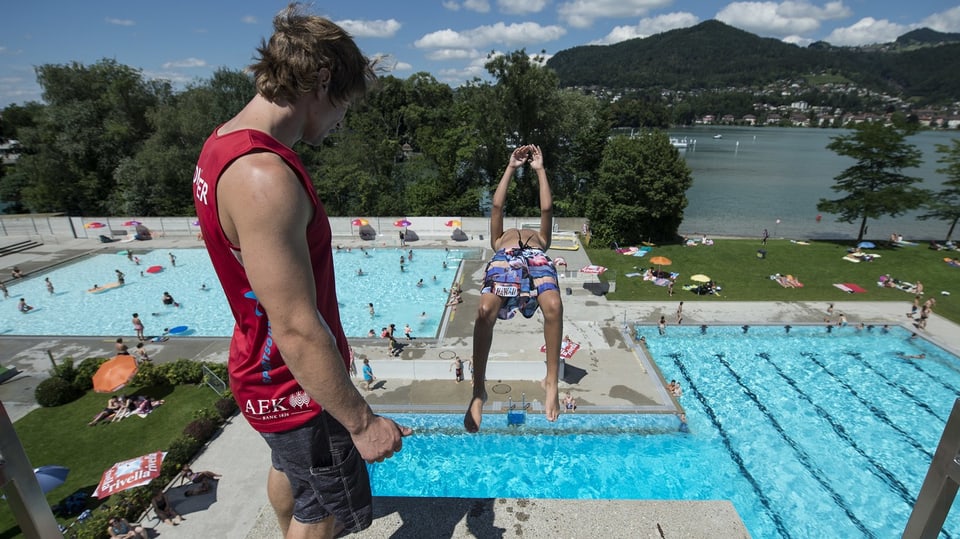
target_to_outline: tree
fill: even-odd
[[[905,142],[906,137],[914,132],[912,128],[900,125],[865,122],[854,126],[851,134],[833,137],[827,148],[841,155],[853,158],[858,162],[835,177],[836,183],[830,189],[847,195],[835,200],[820,199],[817,205],[818,211],[839,215],[836,221],[850,223],[860,220],[857,242],[862,241],[866,232],[868,219],[875,219],[884,215],[895,217],[919,207],[927,200],[929,193],[912,185],[923,181],[919,178],[905,175],[902,170],[920,165],[921,152],[913,145]]]
[[[160,103],[148,116],[152,132],[137,153],[122,160],[117,166],[114,173],[117,187],[109,201],[109,209],[113,214],[142,216],[163,215],[193,215],[195,211],[191,189],[192,173],[200,149],[215,127],[226,121],[242,109],[255,92],[252,78],[241,71],[218,69],[210,79],[190,86],[184,91]]]
[[[960,139],[953,139],[950,145],[944,144],[936,144],[936,151],[943,156],[936,162],[945,164],[945,168],[938,168],[937,172],[946,175],[948,180],[944,182],[941,190],[933,194],[925,206],[928,212],[917,217],[922,220],[937,219],[949,222],[949,226],[944,242],[950,242],[957,223],[960,218]]]
[[[664,132],[651,132],[635,137],[617,136],[609,142],[604,151],[596,182],[589,188],[586,205],[586,216],[590,221],[594,238],[602,243],[617,241],[626,244],[635,244],[645,240],[668,241],[675,239],[687,204],[686,192],[692,184],[692,173]]]
[[[36,68],[38,82],[43,89],[43,97],[48,104],[36,120],[34,127],[19,130],[22,144],[27,151],[19,160],[11,176],[12,185],[21,186],[20,199],[27,210],[36,212],[61,211],[73,214],[106,213],[115,186],[114,171],[120,162],[136,153],[151,131],[147,118],[147,112],[170,93],[170,84],[156,81],[145,82],[139,71],[119,64],[112,60],[103,60],[90,66],[75,63],[68,65],[44,65]]]

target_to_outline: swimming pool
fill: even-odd
[[[122,254],[98,254],[7,284],[11,297],[0,304],[0,335],[112,336],[133,334],[131,314],[139,313],[149,335],[160,334],[163,329],[186,324],[190,329],[187,334],[197,336],[231,336],[234,322],[206,251],[202,249],[157,250],[147,251],[134,248],[139,265]],[[435,337],[441,322],[447,296],[460,260],[470,253],[461,250],[417,249],[401,273],[399,259],[408,252],[393,248],[338,250],[334,257],[342,323],[348,337],[365,337],[368,331],[394,323],[400,331],[409,322],[415,337]],[[95,283],[101,287],[115,281],[117,269],[125,274],[125,285],[95,293],[87,292]],[[160,298],[167,290],[182,307],[178,308],[163,305]],[[17,302],[22,297],[36,309],[27,314],[18,313]],[[54,295],[48,292],[43,278],[49,278],[54,287]],[[372,318],[367,306],[374,302],[375,314]],[[170,264],[170,252],[177,258],[175,267]],[[155,274],[147,270],[156,266],[163,268]],[[362,268],[365,276],[356,276],[357,268]],[[418,279],[423,279],[423,286],[417,286]]]
[[[383,496],[521,497],[594,499],[731,500],[754,538],[900,537],[960,387],[960,359],[926,341],[908,339],[910,333],[897,326],[889,334],[843,327],[828,334],[823,327],[793,327],[788,333],[781,327],[765,327],[709,327],[703,336],[697,327],[670,327],[665,338],[644,327],[649,349],[668,380],[677,379],[685,389],[680,401],[687,413],[690,433],[680,433],[676,416],[564,414],[556,424],[548,424],[541,415],[530,415],[522,428],[507,428],[505,414],[487,416],[481,435],[462,434],[462,415],[395,415],[401,422],[413,425],[419,432],[405,441],[403,451],[386,462],[371,466],[375,494]],[[948,517],[943,537],[960,537],[960,516],[956,510]],[[902,360],[897,353],[926,354],[926,360]]]

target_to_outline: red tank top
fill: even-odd
[[[288,368],[272,337],[268,314],[264,312],[251,288],[244,268],[238,258],[240,247],[230,243],[220,226],[217,202],[217,183],[224,170],[237,158],[252,152],[266,151],[278,154],[297,175],[314,208],[314,215],[306,230],[316,287],[316,307],[331,331],[346,367],[349,356],[349,347],[341,325],[336,293],[329,221],[308,174],[296,153],[265,133],[253,130],[241,130],[218,136],[216,129],[205,143],[198,161],[193,180],[194,200],[201,231],[210,257],[236,321],[230,348],[228,368],[231,389],[242,412],[254,429],[261,432],[281,432],[298,427],[320,412],[320,406],[305,393]]]

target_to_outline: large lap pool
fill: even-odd
[[[186,325],[193,336],[231,336],[235,324],[205,249],[145,250],[133,248],[139,265],[122,254],[99,254],[7,284],[11,297],[0,303],[0,335],[101,336],[133,335],[131,315],[138,312],[149,335],[161,334],[164,328]],[[412,261],[406,261],[405,271],[400,271],[399,257],[408,253],[395,248],[336,250],[334,258],[342,323],[348,337],[365,337],[370,329],[379,330],[393,322],[400,331],[408,323],[416,337],[435,337],[442,320],[447,294],[466,251],[438,249],[415,249]],[[101,287],[117,282],[115,269],[125,273],[125,285],[95,293],[87,292],[96,284]],[[163,306],[160,298],[166,290],[182,307]],[[22,297],[36,309],[26,314],[17,311],[17,302]],[[54,287],[54,294],[48,293],[44,278],[49,278]],[[371,318],[368,305],[373,302],[376,313]],[[170,253],[175,256],[176,266],[171,265]],[[357,269],[363,269],[364,276],[357,276]]]
[[[680,400],[687,413],[690,433],[681,433],[675,416],[567,414],[551,425],[540,415],[530,415],[524,427],[507,427],[505,414],[487,414],[481,435],[464,435],[461,415],[395,415],[401,422],[415,426],[418,432],[404,442],[404,450],[385,462],[371,466],[375,494],[383,496],[517,497],[594,499],[731,500],[754,538],[807,538],[900,537],[955,399],[960,393],[960,359],[896,326],[889,333],[843,328],[827,333],[823,327],[770,327],[711,327],[701,336],[699,328],[671,328],[664,338],[644,327],[649,348],[667,379],[678,379],[685,391]],[[960,537],[960,517],[955,510],[947,521],[942,537]],[[895,353],[926,354],[925,359],[904,360]]]

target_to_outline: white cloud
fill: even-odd
[[[392,38],[402,26],[400,22],[394,19],[382,20],[346,20],[337,21],[338,25],[355,37],[382,38]]]
[[[829,44],[840,46],[851,46],[891,42],[901,35],[909,31],[912,27],[891,22],[885,19],[879,20],[867,16],[850,26],[833,30],[825,39]]]
[[[418,48],[445,48],[464,49],[481,48],[491,44],[504,45],[510,47],[534,43],[540,43],[557,39],[563,36],[567,32],[564,28],[556,25],[542,26],[537,23],[531,22],[517,23],[508,25],[500,22],[493,25],[487,25],[460,32],[448,29],[442,30],[424,35],[413,44]]]
[[[133,20],[112,18],[109,17],[105,19],[108,24],[116,25],[121,26],[134,26],[135,22]]]
[[[468,10],[477,12],[482,13],[486,13],[490,11],[490,5],[488,0],[464,0],[463,7]]]
[[[254,16],[250,15],[248,15],[241,18],[241,22],[245,24],[249,24],[253,25],[258,23],[258,19]]]
[[[795,35],[791,35],[783,38],[782,41],[802,47],[807,47],[816,40],[813,39]]]
[[[933,15],[921,21],[918,27],[927,27],[937,31],[951,33],[960,32],[960,5]]]
[[[852,12],[841,1],[829,2],[821,7],[802,0],[798,1],[787,0],[782,2],[733,2],[716,14],[716,19],[741,29],[761,35],[785,36],[809,34],[820,28],[822,21],[836,19],[850,16]]]
[[[700,20],[696,15],[684,12],[675,12],[654,17],[641,19],[637,25],[616,26],[605,37],[590,43],[596,45],[603,45],[617,43],[631,39],[644,37],[679,28],[686,28],[697,24]]]
[[[596,19],[607,18],[628,18],[645,16],[651,9],[667,8],[673,0],[573,0],[559,5],[558,12],[561,19],[572,26],[580,28],[589,27]]]
[[[393,66],[392,71],[409,71],[413,69],[413,67],[410,63],[404,62],[398,62]]]
[[[186,59],[170,61],[171,62],[166,62],[161,66],[165,69],[196,68],[201,67],[206,67],[207,65],[206,61],[192,57]]]
[[[490,10],[490,5],[488,0],[463,0],[462,2],[455,0],[446,0],[442,2],[442,6],[446,9],[452,11],[458,11],[461,9],[482,13],[488,13]]]
[[[544,9],[547,4],[547,0],[526,0],[522,1],[512,0],[497,0],[497,4],[500,11],[508,14],[521,15],[533,13],[538,13]]]
[[[459,60],[474,58],[481,55],[481,53],[474,49],[437,49],[426,53],[426,57],[430,60],[438,61]]]

